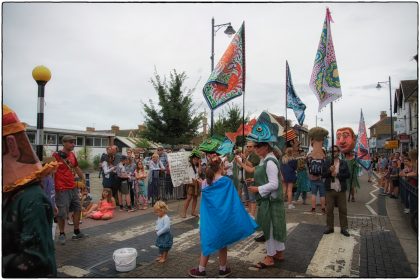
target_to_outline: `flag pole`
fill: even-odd
[[[285,143],[287,143],[287,97],[288,91],[287,93],[288,85],[288,63],[286,59],[286,74],[285,97]]]
[[[334,134],[333,117],[333,102],[330,103],[331,115],[331,154],[332,158],[331,162],[331,166],[334,166]],[[335,177],[332,177],[332,182],[335,182]]]

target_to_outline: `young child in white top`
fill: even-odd
[[[159,257],[155,259],[160,263],[164,263],[167,259],[169,250],[170,250],[173,244],[173,237],[170,231],[170,219],[167,213],[169,209],[165,202],[159,200],[155,203],[154,207],[154,211],[158,218],[156,222],[156,230],[157,238],[155,244],[159,249]]]

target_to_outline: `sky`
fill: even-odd
[[[186,91],[191,88],[195,109],[199,112],[206,111],[210,119],[210,111],[203,97],[202,88],[210,75],[211,65],[211,18],[218,24],[231,23],[236,31],[245,21],[246,68],[245,113],[256,117],[264,110],[279,115],[285,115],[285,61],[289,63],[292,78],[297,94],[307,106],[305,124],[313,128],[318,118],[318,125],[331,130],[329,106],[318,113],[318,101],[308,86],[325,16],[325,9],[329,6],[334,22],[331,27],[343,97],[334,103],[334,128],[349,126],[357,132],[362,108],[367,129],[379,120],[380,110],[389,113],[389,89],[387,83],[380,89],[376,89],[377,81],[387,81],[390,75],[392,95],[402,80],[418,79],[418,64],[413,58],[418,49],[418,2],[370,3],[362,2],[346,3],[80,3],[3,3],[2,16],[2,89],[3,103],[15,110],[21,120],[36,127],[37,105],[37,86],[32,77],[33,67],[45,64],[51,71],[52,77],[45,87],[44,127],[84,130],[87,126],[100,130],[110,129],[111,125],[117,125],[122,129],[135,128],[145,120],[142,103],[151,100],[157,105],[158,96],[150,81],[155,72],[168,78],[171,71],[185,72],[188,78],[185,83]],[[225,35],[223,27],[215,35],[215,66],[232,39]],[[242,96],[227,103],[242,106]],[[288,118],[297,123],[292,110],[288,109]],[[227,106],[214,110],[215,119]]]

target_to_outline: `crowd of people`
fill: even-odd
[[[417,150],[412,150],[408,153],[404,152],[403,154],[396,152],[389,155],[382,154],[378,156],[373,157],[372,171],[376,171],[379,175],[379,184],[382,189],[381,195],[389,197],[393,199],[398,199],[400,194],[400,185],[403,180],[410,185],[417,188],[418,182],[417,170],[418,166],[418,157]],[[410,210],[405,207],[404,211],[407,215]]]
[[[219,252],[219,277],[227,277],[231,272],[227,256],[228,246],[251,235],[258,229],[262,232],[254,241],[265,242],[266,257],[254,264],[257,269],[269,268],[285,259],[285,242],[287,237],[285,208],[292,210],[301,195],[303,204],[307,206],[307,193],[311,192],[311,205],[307,210],[315,214],[318,195],[322,214],[326,214],[326,226],[324,234],[334,233],[334,208],[338,206],[341,235],[348,237],[347,206],[346,192],[349,191],[354,202],[359,184],[357,177],[359,172],[353,153],[355,136],[350,127],[337,129],[337,143],[328,151],[323,147],[328,131],[320,127],[311,128],[308,135],[311,145],[309,152],[303,150],[295,132],[291,129],[282,134],[284,145],[280,147],[278,137],[278,127],[265,123],[259,119],[246,139],[245,150],[235,146],[231,152],[221,153],[214,139],[206,140],[208,145],[201,146],[190,153],[188,175],[190,182],[181,186],[185,193],[185,201],[179,216],[185,219],[191,204],[191,215],[199,218],[201,254],[198,266],[187,271],[191,277],[205,277],[207,264],[212,253]],[[55,153],[41,165],[32,148],[25,132],[25,128],[11,109],[3,105],[3,118],[3,277],[56,277],[53,223],[57,221],[59,233],[58,243],[66,245],[65,227],[68,216],[72,216],[73,234],[71,240],[84,239],[87,235],[80,231],[81,217],[102,220],[112,219],[116,210],[131,212],[152,207],[157,217],[155,246],[160,250],[156,262],[165,263],[173,243],[168,205],[163,201],[164,194],[173,194],[168,157],[162,146],[156,149],[146,167],[144,158],[135,156],[131,149],[124,156],[116,146],[109,146],[101,158],[102,196],[96,203],[87,199],[88,191],[85,186],[85,177],[73,152],[76,140],[74,136],[67,135],[62,138],[62,149]],[[399,194],[399,179],[404,178],[417,187],[417,152],[413,151],[409,154],[374,157],[371,170],[380,173],[380,184],[385,194],[396,199]],[[200,198],[200,209],[196,208]]]

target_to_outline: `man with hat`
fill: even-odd
[[[2,156],[3,164],[2,227],[2,276],[8,278],[12,277],[23,278],[31,277],[44,278],[57,276],[55,257],[55,252],[52,235],[53,209],[40,184],[40,180],[47,174],[57,167],[57,162],[48,163],[43,168],[34,152],[25,131],[25,125],[21,123],[16,114],[8,106],[3,105]]]
[[[57,217],[60,234],[58,239],[60,244],[64,245],[66,241],[66,237],[64,232],[65,228],[65,222],[70,211],[73,212],[74,233],[71,240],[79,240],[86,236],[86,235],[80,232],[79,225],[81,213],[81,206],[78,187],[75,182],[75,174],[81,179],[83,185],[85,181],[84,175],[78,164],[75,154],[73,152],[76,139],[73,135],[64,135],[62,139],[63,149],[52,154],[59,163],[62,163],[57,170],[55,177],[56,199],[56,204],[58,208],[58,213]]]

